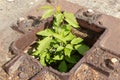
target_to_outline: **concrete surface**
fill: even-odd
[[[16,34],[16,32],[11,29],[10,26],[11,26],[16,23],[16,22],[20,17],[25,16],[23,15],[33,7],[39,4],[44,2],[44,0],[16,0],[12,1],[4,0],[0,0],[0,35],[1,33],[0,38],[0,45],[2,45],[2,48],[1,49],[8,51],[8,48],[11,42],[16,39],[19,35],[20,34]],[[15,37],[13,37],[11,39],[11,35]]]
[[[0,0],[0,65],[1,66],[10,59],[10,55],[11,56],[9,52],[9,46],[11,43],[13,41],[19,37],[21,35],[16,33],[18,32],[13,31],[10,27],[11,25],[16,23],[16,21],[32,8],[39,4],[41,4],[45,2],[45,0],[15,0],[11,1],[5,0]],[[81,4],[79,5],[85,6],[89,8],[94,9],[96,10],[107,14],[110,15],[120,18],[120,0],[67,0],[70,1],[74,3]],[[0,68],[0,80],[5,80],[4,76],[5,77],[7,76],[4,72],[1,67]],[[15,36],[13,37],[10,36]],[[7,80],[8,80],[10,79],[6,79]]]
[[[10,28],[11,25],[16,23],[16,22],[20,17],[24,16],[25,13],[35,6],[41,3],[43,3],[46,1],[44,0],[15,0],[11,1],[5,0],[0,0],[0,80],[9,80],[6,74],[1,67],[4,64],[9,60],[10,60],[11,56],[9,52],[9,46],[11,43],[13,41],[19,37],[21,35],[19,34],[18,34]]]
[[[83,6],[85,6],[92,9],[102,12],[109,15],[113,15],[112,16],[120,18],[120,0],[66,0],[68,1],[79,4]]]

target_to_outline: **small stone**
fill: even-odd
[[[114,65],[118,60],[116,58],[112,58],[111,61]]]
[[[87,12],[91,13],[95,13],[94,12],[92,9],[88,9]]]
[[[19,78],[23,79],[27,79],[28,77],[28,75],[22,72],[18,74]]]
[[[31,2],[29,3],[32,5],[35,3]]]
[[[33,58],[35,58],[35,56],[30,56]]]
[[[11,80],[12,78],[13,77],[9,77],[8,80]]]
[[[23,67],[19,67],[20,72],[21,71],[25,71],[26,69]]]
[[[18,21],[22,21],[26,19],[22,17],[18,19],[20,20]]]
[[[32,69],[36,69],[36,66],[32,66]]]
[[[24,53],[27,53],[28,51],[29,50],[24,50]]]
[[[6,0],[9,2],[13,2],[15,0]]]
[[[35,2],[38,2],[38,0],[35,0]]]
[[[92,17],[92,16],[94,13],[95,12],[91,9],[86,10],[88,11],[83,12],[83,15],[87,17]]]

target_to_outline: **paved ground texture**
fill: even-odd
[[[9,46],[13,40],[17,39],[20,35],[21,34],[18,34],[10,28],[11,25],[16,23],[17,20],[21,17],[25,15],[28,11],[34,7],[39,4],[42,4],[46,1],[44,0],[0,0],[0,65],[1,66],[7,62],[11,57],[10,53],[9,52]],[[85,6],[92,9],[102,12],[109,15],[113,15],[112,16],[120,18],[120,0],[68,0],[68,1],[79,4],[80,5]],[[0,80],[5,80],[4,77],[8,76],[4,73],[4,72],[1,67],[0,68]],[[13,36],[15,37],[10,37]],[[7,80],[9,79],[5,79]]]
[[[74,3],[81,4],[79,5],[85,6],[89,8],[91,8],[104,13],[110,15],[117,17],[119,17],[120,19],[120,0],[67,0],[73,2]]]
[[[2,66],[4,64],[10,59],[11,55],[9,53],[9,46],[13,40],[17,39],[19,36],[19,34],[15,34],[17,33],[10,28],[11,25],[16,23],[16,22],[20,17],[24,16],[24,14],[32,8],[37,5],[45,2],[45,0],[0,0],[0,66]],[[1,67],[0,68],[0,80],[5,80],[6,75]],[[10,36],[15,36],[13,37]],[[7,78],[6,80],[8,80]]]

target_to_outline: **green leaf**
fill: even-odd
[[[67,70],[67,65],[65,61],[63,61],[59,64],[58,68],[60,72],[66,72]]]
[[[58,39],[66,44],[66,40],[65,42],[64,37],[59,34],[53,34],[53,36],[57,39]]]
[[[57,61],[55,60],[53,60],[52,57],[48,63],[49,64],[50,64]]]
[[[62,55],[55,55],[53,59],[56,60],[62,60],[64,56]]]
[[[67,44],[64,49],[65,56],[71,57],[70,56],[73,49],[73,46],[71,44]]]
[[[37,56],[41,53],[37,50],[35,52],[34,50],[32,54],[33,56]]]
[[[52,9],[45,11],[45,13],[43,14],[41,19],[45,19],[52,16],[54,12],[54,10]]]
[[[67,24],[66,27],[67,30],[71,31],[72,27],[70,24]]]
[[[60,29],[59,33],[63,36],[65,37],[66,36],[70,33],[70,31],[68,27],[66,26],[69,26],[65,24],[63,25],[62,25],[59,27]]]
[[[59,46],[56,51],[58,52],[63,50],[65,48],[63,46]]]
[[[52,40],[50,37],[47,37],[42,40],[38,41],[39,44],[36,51],[33,53],[33,55],[37,55],[44,51],[51,46],[50,45],[50,44]]]
[[[67,44],[65,48],[67,48],[73,50],[73,46],[71,44]]]
[[[66,56],[70,57],[72,50],[68,48],[64,48],[64,52],[65,56]]]
[[[55,33],[58,33],[58,28],[54,22],[53,23],[53,29]]]
[[[37,35],[46,36],[51,36],[55,33],[50,29],[45,29],[45,30],[37,32]]]
[[[51,37],[45,37],[45,38],[39,41],[38,40],[39,46],[38,45],[37,50],[39,50],[41,52],[50,47],[50,44],[52,40]]]
[[[83,54],[90,49],[89,48],[88,46],[83,44],[78,44],[80,45],[76,45],[75,48],[81,55],[85,55]]]
[[[54,28],[55,32],[61,34],[63,36],[65,36],[70,33],[70,30],[67,29],[66,25],[62,25],[64,24],[61,25],[57,27],[58,26],[54,26]],[[55,24],[54,23],[54,25],[55,25]]]
[[[74,39],[75,37],[70,31],[69,35],[68,35],[64,38],[66,41],[70,41]]]
[[[71,32],[67,30],[63,30],[61,33],[61,35],[65,36],[64,37],[70,33]]]
[[[75,58],[76,57],[70,56],[72,57],[65,57],[65,59],[67,62],[75,64],[77,62]]]
[[[80,58],[78,55],[72,55],[73,58],[78,62]]]
[[[53,44],[54,49],[55,48],[58,48],[59,46],[59,44]]]
[[[39,55],[40,59],[40,61],[41,65],[46,66],[45,60],[46,54],[46,52],[44,52]]]
[[[46,53],[46,59],[45,57],[46,61],[47,62],[49,63],[50,59],[50,53]]]
[[[83,41],[83,39],[81,38],[74,38],[71,42],[71,44],[77,44]]]
[[[76,28],[79,28],[79,26],[74,15],[74,14],[66,12],[64,12],[65,20],[67,22],[72,26]]]
[[[75,64],[69,63],[68,65],[67,63],[68,69],[69,70],[74,67]]]
[[[54,24],[59,27],[59,26],[63,21],[64,17],[62,13],[60,12],[61,13],[56,13],[54,16],[55,19]]]

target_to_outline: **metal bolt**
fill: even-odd
[[[91,9],[88,9],[87,12],[89,13],[93,13],[95,12]]]
[[[92,9],[88,9],[87,11],[83,12],[83,15],[87,17],[92,17],[92,16],[94,12]]]
[[[18,75],[21,79],[25,79],[28,78],[28,75],[22,72],[21,71]]]
[[[118,62],[118,59],[114,58],[112,58],[111,61],[114,65],[116,62]]]
[[[29,3],[32,5],[35,3],[31,2]]]

